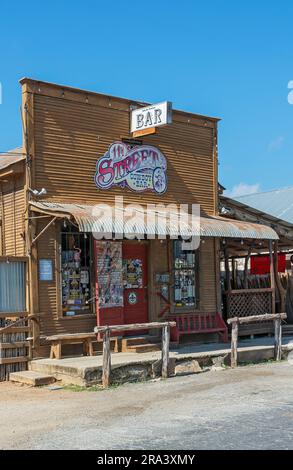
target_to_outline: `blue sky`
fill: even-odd
[[[25,1],[2,2],[0,40],[1,49],[0,80],[2,84],[3,98],[0,108],[0,152],[15,147],[21,143],[21,130],[19,108],[21,100],[19,79],[25,76],[134,99],[155,102],[167,99],[173,102],[173,107],[197,113],[220,117],[219,132],[219,168],[220,180],[233,194],[272,189],[292,185],[293,165],[293,105],[288,104],[288,82],[293,79],[293,2],[288,0],[277,1],[249,0],[243,2],[212,0],[208,2],[185,0],[177,1],[151,0],[147,2],[110,0],[102,2],[98,0],[37,2]]]

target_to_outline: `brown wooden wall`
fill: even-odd
[[[25,243],[23,235],[24,231],[24,217],[25,205],[24,182],[24,175],[20,175],[15,177],[10,177],[5,181],[0,182],[0,218],[1,222],[0,231],[0,255],[19,256],[25,256]]]
[[[123,195],[125,202],[139,203],[199,203],[204,213],[213,214],[217,212],[217,151],[216,147],[217,127],[217,120],[215,120],[177,111],[173,113],[173,124],[160,129],[157,134],[143,138],[143,142],[159,147],[167,159],[168,188],[166,193],[160,196],[153,193],[138,194],[126,189],[117,188],[106,191],[98,190],[94,183],[94,176],[97,161],[114,141],[129,137],[129,111],[130,101],[64,88],[28,80],[23,80],[23,103],[27,102],[29,113],[28,130],[29,152],[33,159],[32,182],[33,187],[39,189],[45,187],[48,193],[45,199],[57,201],[83,203],[112,202],[116,195]],[[38,281],[38,304],[35,309],[43,314],[41,334],[92,331],[96,321],[94,316],[78,316],[74,318],[63,318],[57,308],[61,303],[56,277],[53,282]],[[204,311],[217,311],[215,243],[211,238],[201,245],[200,266],[200,301],[199,310]],[[58,226],[56,222],[37,242],[38,258],[51,258],[56,264],[55,277],[58,276]],[[153,272],[167,270],[170,264],[166,241],[163,245],[156,241],[150,243],[150,260]],[[149,320],[156,320],[162,307],[155,295],[154,279],[150,279]],[[37,234],[44,227],[45,221],[38,221]]]
[[[47,198],[60,201],[89,203],[113,201],[114,195],[123,195],[125,202],[180,203],[200,203],[203,211],[210,214],[216,213],[217,181],[216,143],[217,121],[182,112],[173,111],[173,124],[160,128],[155,135],[144,137],[143,142],[159,147],[166,157],[168,166],[167,174],[168,180],[168,190],[163,196],[152,193],[137,194],[127,189],[98,190],[94,182],[94,177],[97,160],[102,157],[112,143],[123,138],[129,138],[129,122],[130,116],[129,101],[96,94],[87,96],[85,92],[75,92],[46,84],[38,85],[30,81],[24,84],[23,90],[29,93],[33,98],[30,102],[34,125],[33,131],[33,140],[35,187],[45,187],[48,192]]]
[[[42,314],[41,329],[41,334],[46,335],[69,332],[81,332],[92,331],[96,323],[96,316],[83,315],[67,318],[62,317],[60,293],[58,287],[60,282],[59,273],[59,264],[58,260],[59,256],[58,242],[59,238],[59,224],[57,223],[49,228],[45,235],[40,238],[37,243],[38,254],[38,258],[52,259],[54,262],[55,273],[53,282],[38,281],[39,301],[39,310]],[[216,289],[216,271],[214,251],[214,239],[206,239],[204,244],[201,244],[200,253],[199,295],[200,301],[197,310],[203,312],[214,312],[217,310]],[[148,242],[149,276],[148,290],[149,296],[149,321],[161,320],[159,314],[164,305],[156,295],[157,287],[154,281],[154,273],[168,271],[171,266],[170,257],[171,249],[170,242],[166,240],[162,243],[158,240],[153,240]],[[42,222],[39,226],[39,232],[46,222]]]

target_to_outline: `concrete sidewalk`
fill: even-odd
[[[35,360],[30,363],[30,369],[36,371],[54,376],[64,384],[73,384],[85,386],[93,385],[101,382],[102,366],[102,355],[88,357],[70,357],[62,359],[45,359]],[[202,368],[213,367],[215,363],[230,365],[230,343],[211,343],[199,345],[187,344],[170,350],[170,371],[172,375],[179,373],[193,373],[200,372]],[[142,353],[112,353],[111,357],[112,367],[111,375],[113,382],[121,383],[131,381],[142,381],[160,376],[160,367],[161,351]],[[274,359],[274,338],[265,337],[239,341],[238,358],[240,363],[258,362]],[[282,352],[284,359],[293,348],[293,336],[283,337],[282,346]]]

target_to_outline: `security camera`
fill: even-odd
[[[47,194],[47,190],[44,188],[43,188],[40,190],[33,189],[29,188],[29,190],[31,193],[32,194],[36,197],[42,196]]]

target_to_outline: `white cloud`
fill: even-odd
[[[260,184],[258,183],[250,185],[241,182],[233,187],[231,190],[227,190],[224,192],[224,196],[225,195],[232,198],[236,198],[240,196],[257,193],[258,192],[260,192]]]
[[[268,145],[268,151],[271,151],[269,152],[275,151],[281,148],[284,141],[284,137],[282,136],[280,136],[270,142]]]

